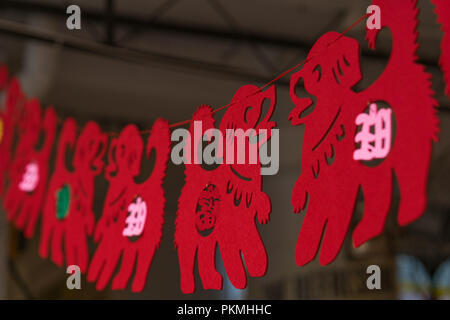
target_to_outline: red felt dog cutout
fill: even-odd
[[[358,93],[351,89],[362,79],[359,61],[359,45],[357,41],[333,32],[327,33],[318,40],[309,54],[310,60],[303,69],[292,76],[290,95],[296,107],[289,117],[293,125],[305,124],[305,133],[302,149],[302,172],[293,190],[292,201],[295,213],[308,207],[296,246],[296,260],[298,265],[304,265],[315,257],[325,228],[319,263],[326,265],[333,261],[340,250],[349,227],[358,191],[361,186],[364,197],[364,215],[353,235],[354,244],[358,246],[382,232],[391,203],[394,173],[397,179],[401,194],[398,216],[398,224],[405,225],[420,217],[424,212],[426,204],[426,187],[433,140],[437,140],[438,120],[435,114],[437,103],[432,97],[433,93],[429,81],[430,77],[416,61],[417,17],[416,0],[379,0],[372,3],[381,7],[382,17],[382,27],[389,27],[393,36],[393,49],[388,65],[378,80],[365,91]],[[354,152],[365,145],[369,154],[384,147],[377,142],[385,142],[392,138],[392,146],[384,145],[390,152],[375,165],[368,165],[363,161],[354,159]],[[374,124],[375,132],[359,121],[372,119],[382,109],[376,110],[386,102],[393,117]],[[354,142],[363,137],[376,136],[392,123],[396,123],[396,133],[387,140]],[[300,79],[304,79],[304,86],[307,92],[317,98],[315,109],[306,117],[302,113],[313,105],[313,99],[298,97],[295,91]],[[379,30],[367,30],[367,36],[370,46],[374,49]],[[370,115],[365,110],[370,106]],[[360,135],[363,130],[368,131]]]
[[[241,256],[241,252],[249,274],[254,277],[264,276],[267,268],[267,254],[255,223],[255,215],[260,223],[267,223],[271,209],[270,199],[262,190],[261,166],[258,158],[256,164],[221,164],[213,170],[204,170],[200,164],[185,164],[185,182],[179,201],[176,223],[175,242],[178,253],[181,277],[181,289],[183,293],[191,293],[195,290],[194,271],[195,258],[197,253],[199,273],[205,289],[222,289],[222,275],[216,270],[215,261],[216,246],[219,247],[228,277],[236,288],[245,288],[247,279]],[[264,92],[258,92],[258,86],[247,85],[238,90],[223,118],[220,125],[222,136],[227,138],[226,129],[268,129],[267,141],[270,138],[270,131],[276,124],[270,120],[276,104],[276,92],[274,86]],[[201,106],[194,114],[190,129],[191,136],[195,139],[194,128],[194,121],[202,121],[202,134],[207,130],[215,127],[210,106]],[[266,98],[271,102],[270,109],[261,121],[262,105]],[[195,154],[200,141],[193,141],[191,148],[184,154]],[[226,158],[225,151],[222,159]]]
[[[77,126],[74,119],[70,118],[64,122],[59,141],[55,169],[50,181],[43,215],[42,228],[42,235],[40,245],[40,256],[47,259],[49,252],[49,247],[51,243],[51,260],[59,266],[63,264],[64,257],[62,248],[65,243],[66,265],[78,265],[83,273],[87,270],[89,257],[88,255],[87,236],[91,236],[94,230],[95,222],[95,216],[93,212],[94,188],[94,178],[102,172],[103,166],[103,159],[106,149],[107,135],[102,133],[99,126],[94,122],[87,123],[77,140]],[[69,148],[74,149],[73,172],[66,167],[66,154]]]
[[[95,240],[98,246],[89,268],[88,275],[88,281],[97,281],[96,287],[100,291],[106,286],[122,256],[120,271],[114,278],[112,285],[112,289],[122,289],[126,287],[136,264],[136,271],[132,286],[132,292],[139,292],[143,290],[154,254],[161,241],[165,200],[162,184],[165,174],[170,148],[170,133],[167,121],[159,119],[154,124],[146,148],[146,158],[149,158],[151,151],[156,151],[156,161],[150,177],[144,183],[138,184],[133,180],[140,172],[142,155],[144,151],[144,143],[136,126],[130,124],[122,130],[119,137],[113,140],[110,147],[108,167],[106,169],[106,178],[110,184],[104,205],[103,214],[97,225],[95,232]]]
[[[19,140],[9,171],[11,180],[6,193],[4,204],[8,219],[14,222],[18,229],[24,231],[24,235],[28,238],[32,237],[38,219],[43,205],[47,186],[48,172],[48,168],[51,152],[55,138],[57,118],[53,108],[47,108],[43,118],[40,104],[35,98],[26,102],[19,123]],[[40,150],[36,149],[41,134],[45,134],[45,139]]]

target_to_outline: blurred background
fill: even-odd
[[[52,105],[61,118],[73,116],[81,126],[89,120],[95,120],[107,131],[119,132],[127,123],[135,123],[142,129],[149,129],[156,118],[163,117],[173,122],[189,119],[199,104],[210,104],[214,109],[230,102],[235,91],[244,84],[262,85],[283,71],[305,59],[310,48],[320,36],[329,31],[343,31],[365,13],[369,0],[246,0],[82,0],[1,0],[0,5],[0,58],[21,81],[27,96],[39,98],[45,106]],[[450,297],[450,185],[450,99],[444,95],[443,77],[438,65],[442,35],[430,0],[420,0],[419,51],[420,61],[432,75],[433,87],[439,102],[440,142],[434,146],[428,189],[428,209],[424,216],[404,229],[395,223],[398,193],[396,188],[392,210],[384,233],[356,250],[351,245],[351,231],[338,258],[329,266],[321,268],[317,260],[302,268],[295,265],[294,250],[303,215],[293,215],[290,203],[291,190],[300,172],[303,127],[291,127],[287,117],[294,106],[289,98],[289,76],[277,81],[278,104],[274,117],[280,130],[280,169],[277,175],[264,177],[264,190],[272,199],[271,223],[258,226],[268,253],[269,265],[266,277],[249,279],[247,290],[236,290],[229,282],[218,253],[217,263],[224,278],[224,291],[204,291],[196,270],[196,294],[182,295],[180,288],[178,261],[173,241],[177,202],[184,180],[184,168],[170,163],[164,185],[167,201],[162,242],[155,255],[144,291],[138,294],[131,293],[130,285],[124,291],[114,291],[109,287],[100,292],[82,276],[82,290],[67,290],[65,270],[38,256],[39,231],[28,241],[0,216],[0,299],[367,299],[433,299]],[[360,41],[362,50],[362,66],[364,78],[358,86],[362,90],[373,82],[383,71],[390,53],[391,41],[389,32],[381,32],[377,52],[370,52],[364,40],[365,23],[361,23],[348,34]],[[73,3],[79,5],[82,11],[81,30],[68,31],[66,27],[66,8]],[[366,267],[373,264],[381,266],[382,289],[370,291],[366,286]],[[98,219],[108,184],[101,178],[97,180],[95,208]],[[363,203],[359,200],[352,225],[360,219]],[[94,243],[90,240],[91,255],[95,249]]]

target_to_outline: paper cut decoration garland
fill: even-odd
[[[391,204],[393,175],[397,178],[401,195],[398,217],[399,225],[406,225],[421,216],[426,207],[426,187],[433,140],[437,140],[438,123],[428,75],[417,62],[417,0],[373,0],[382,12],[381,25],[390,29],[393,36],[392,55],[384,72],[372,86],[359,93],[351,89],[362,79],[358,41],[334,32],[327,33],[316,42],[303,69],[292,76],[290,94],[295,106],[289,117],[293,125],[306,124],[301,174],[291,195],[294,211],[308,210],[297,241],[296,260],[300,266],[313,260],[322,241],[320,263],[325,265],[333,261],[339,252],[350,224],[358,190],[362,190],[364,197],[364,215],[353,234],[354,245],[358,246],[381,233]],[[170,150],[169,125],[165,120],[156,120],[148,140],[144,158],[149,158],[151,151],[156,151],[156,162],[150,177],[141,184],[135,182],[140,170],[145,146],[140,133],[134,125],[126,126],[110,145],[108,166],[105,175],[110,184],[101,219],[96,227],[93,211],[94,178],[102,172],[107,137],[94,122],[87,123],[78,139],[76,122],[69,118],[64,123],[57,152],[56,166],[47,190],[48,165],[56,133],[56,115],[51,107],[43,113],[37,100],[27,101],[16,78],[9,81],[7,67],[0,67],[0,90],[6,90],[5,110],[0,113],[0,190],[9,219],[28,237],[32,236],[42,207],[44,208],[40,254],[60,265],[78,264],[100,290],[105,288],[121,260],[119,270],[112,282],[113,289],[125,289],[136,267],[131,290],[138,292],[143,290],[154,254],[161,240],[165,201],[162,185]],[[240,164],[221,164],[211,169],[195,163],[185,164],[185,182],[179,202],[176,223],[175,241],[180,265],[181,289],[185,294],[195,291],[194,270],[196,257],[204,289],[222,289],[222,276],[215,267],[216,251],[219,247],[229,279],[236,288],[246,288],[246,269],[253,278],[264,275],[267,268],[267,255],[255,221],[267,223],[271,209],[270,199],[262,190],[261,166],[258,153],[255,162]],[[264,91],[248,84],[238,90],[231,104],[216,110],[228,108],[218,128],[226,142],[220,141],[217,156],[224,160],[235,157],[234,135],[227,133],[228,129],[267,129],[265,138],[258,135],[256,151],[270,138],[270,129],[276,125],[270,120],[276,104],[275,85]],[[201,106],[195,113],[189,129],[195,143],[184,148],[185,156],[198,157],[198,146],[204,142],[211,146],[216,142],[209,130],[215,128],[214,112],[207,106]],[[441,63],[450,96],[450,40],[450,4],[444,0],[433,0],[444,32]],[[97,250],[89,266],[87,239],[94,231]],[[311,99],[298,97],[295,90],[302,78],[307,92],[317,98],[316,103]],[[369,30],[366,38],[374,49],[379,30]],[[66,167],[66,152],[74,148],[73,170]],[[270,109],[263,115],[262,106],[265,99],[270,102]],[[252,134],[244,140],[249,147],[256,136]],[[196,136],[195,120],[201,123],[200,135]],[[13,151],[13,141],[17,134],[17,146]],[[303,112],[314,107],[309,116]]]
[[[265,274],[267,267],[267,254],[255,222],[255,215],[260,223],[267,223],[271,209],[270,199],[262,190],[261,167],[258,156],[256,164],[232,164],[221,164],[213,170],[207,170],[195,163],[185,164],[185,182],[179,201],[176,223],[175,242],[178,253],[181,279],[181,289],[183,293],[191,293],[195,291],[194,272],[195,259],[197,255],[200,278],[205,289],[222,289],[222,276],[217,270],[215,264],[216,248],[219,248],[230,281],[237,288],[245,288],[247,283],[246,268],[252,277],[259,277]],[[276,124],[270,120],[276,104],[276,90],[273,85],[267,91],[258,93],[258,86],[246,85],[238,90],[224,116],[219,127],[223,137],[227,139],[227,150],[231,140],[226,134],[226,129],[268,129],[266,140],[270,139],[270,131]],[[201,106],[194,114],[190,129],[190,133],[194,140],[190,147],[185,147],[185,155],[196,155],[203,135],[209,129],[215,128],[215,121],[212,116],[212,109],[208,106]],[[194,121],[202,121],[202,133],[196,137]],[[263,115],[262,105],[265,99],[269,100],[271,108]],[[223,159],[227,159],[227,151],[222,154]],[[245,260],[245,270],[242,259]],[[246,143],[250,141],[247,136]]]
[[[42,258],[47,258],[51,248],[51,260],[59,266],[63,265],[64,258],[63,249],[64,248],[66,265],[78,265],[83,273],[87,271],[89,257],[87,241],[87,237],[93,234],[95,223],[95,217],[93,212],[94,188],[94,178],[103,171],[103,158],[106,151],[107,135],[101,132],[100,127],[94,122],[88,122],[79,136],[77,138],[77,125],[74,119],[68,118],[64,123],[60,135],[56,159],[55,169],[50,181],[43,213],[41,238],[39,252]],[[68,169],[66,155],[69,149],[74,150],[74,156],[71,160],[73,170]]]
[[[399,185],[401,196],[397,220],[400,225],[405,225],[417,219],[423,214],[426,204],[426,187],[433,140],[437,140],[438,122],[429,76],[416,61],[417,37],[417,15],[416,0],[380,0],[372,2],[382,9],[382,27],[389,27],[393,36],[393,48],[389,62],[383,73],[371,87],[360,93],[351,90],[362,78],[361,74],[358,41],[331,31],[318,40],[309,53],[310,60],[303,69],[293,75],[291,81],[290,95],[296,107],[289,116],[293,125],[306,124],[302,150],[302,172],[292,192],[292,204],[296,213],[307,208],[305,218],[301,227],[296,249],[296,261],[298,265],[305,265],[315,257],[321,242],[320,264],[327,265],[335,259],[342,245],[350,224],[359,187],[364,195],[364,215],[353,234],[354,245],[358,246],[382,232],[391,203],[394,173]],[[392,117],[396,124],[396,131],[389,154],[382,162],[375,166],[370,166],[363,162],[354,160],[353,155],[357,147],[354,141],[359,131],[355,122],[371,103],[386,103],[392,110]],[[317,98],[314,111],[304,117],[303,112],[313,106],[313,99],[297,97],[296,90],[300,79],[304,79],[304,86],[307,92]],[[371,48],[375,48],[378,30],[367,30],[367,38]]]
[[[132,292],[141,292],[146,284],[147,275],[155,252],[161,241],[165,201],[164,192],[162,185],[170,150],[170,133],[168,123],[164,120],[159,119],[154,124],[145,151],[145,158],[148,159],[152,151],[156,151],[156,161],[151,175],[145,182],[137,184],[134,179],[140,174],[142,158],[144,151],[144,143],[136,126],[130,124],[122,130],[119,137],[112,140],[109,152],[109,162],[106,171],[106,178],[110,184],[104,205],[103,214],[96,227],[94,239],[98,246],[89,268],[88,275],[88,281],[96,281],[97,290],[103,290],[112,276],[122,255],[120,270],[114,278],[112,284],[112,289],[125,289],[136,265],[136,271],[132,285]],[[131,222],[130,211],[135,211],[131,204],[141,204],[146,203],[145,224],[137,239],[123,234],[127,227]]]
[[[436,7],[435,11],[438,16],[438,21],[441,25],[441,28],[444,34],[441,44],[441,54],[440,63],[442,70],[444,74],[444,78],[446,83],[446,93],[450,98],[450,1],[446,0],[432,0]]]
[[[43,117],[40,105],[36,98],[26,102],[24,109],[19,121],[19,141],[9,170],[10,176],[10,184],[6,193],[4,204],[7,214],[8,220],[13,221],[18,229],[24,231],[25,237],[30,238],[34,233],[35,226],[39,217],[46,193],[49,161],[55,138],[57,116],[52,108],[47,108]],[[44,134],[45,138],[41,148],[36,150],[42,134]]]

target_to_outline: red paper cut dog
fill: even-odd
[[[325,265],[333,261],[340,250],[349,227],[359,187],[364,195],[364,216],[355,229],[353,236],[354,245],[358,246],[381,233],[391,204],[393,180],[395,174],[401,194],[397,220],[403,226],[419,218],[424,212],[426,205],[426,187],[433,140],[437,140],[438,122],[429,76],[416,61],[417,17],[416,0],[379,0],[372,3],[381,7],[382,17],[382,27],[389,27],[393,37],[393,49],[388,65],[380,77],[368,89],[358,93],[351,89],[362,79],[360,67],[359,45],[356,40],[331,31],[318,40],[309,54],[310,61],[298,72],[292,76],[290,95],[296,107],[289,116],[293,125],[305,124],[305,133],[302,149],[302,172],[296,183],[292,195],[292,204],[296,213],[307,208],[296,247],[296,260],[298,265],[304,265],[314,259],[321,242],[320,264]],[[303,112],[314,106],[313,99],[298,97],[295,90],[303,78],[306,91],[317,99],[313,111],[305,116]],[[367,30],[367,38],[371,48],[375,48],[378,30]]]
[[[132,292],[141,292],[146,284],[147,275],[155,252],[161,241],[165,201],[164,192],[162,185],[165,174],[170,148],[170,133],[167,121],[159,119],[154,124],[146,148],[145,157],[149,158],[151,152],[156,150],[156,161],[150,177],[143,183],[137,184],[134,179],[140,174],[142,157],[144,150],[144,143],[136,126],[130,124],[122,130],[119,137],[112,141],[109,152],[109,161],[106,171],[106,178],[110,184],[104,205],[103,214],[96,227],[94,240],[99,244],[89,267],[88,276],[88,281],[97,281],[96,288],[101,291],[107,284],[114,272],[122,255],[120,270],[113,280],[112,289],[125,289],[136,265],[136,271],[132,285]]]
[[[450,1],[446,0],[432,0],[436,7],[435,11],[438,16],[438,20],[442,27],[441,28],[444,34],[441,44],[441,54],[440,63],[442,70],[444,74],[444,78],[446,83],[446,93],[450,98]]]
[[[18,80],[14,77],[8,84],[8,72],[6,67],[0,67],[0,89],[1,91],[5,90],[5,96],[4,109],[0,116],[0,195],[3,195],[4,188],[5,186],[6,174],[10,164],[13,144],[14,133],[19,114],[25,98],[21,90]]]
[[[51,260],[61,267],[64,261],[63,246],[67,265],[78,265],[83,273],[86,272],[89,258],[88,253],[87,237],[93,234],[95,223],[95,216],[93,212],[94,188],[94,178],[101,173],[103,168],[103,159],[106,149],[107,135],[102,133],[99,126],[94,122],[87,123],[77,140],[77,126],[74,119],[69,118],[64,123],[59,140],[55,169],[50,181],[43,213],[41,242],[40,243],[40,256],[46,259],[49,255],[49,245],[51,249]],[[73,171],[67,168],[66,154],[69,149],[74,149]]]
[[[43,205],[47,185],[49,161],[55,138],[57,118],[53,108],[47,108],[43,117],[42,111],[39,103],[35,98],[26,102],[18,124],[19,128],[19,141],[12,161],[9,169],[10,181],[5,197],[4,204],[8,219],[14,222],[18,229],[24,231],[24,235],[28,238],[33,236],[35,227]],[[41,134],[45,134],[45,138],[40,148],[38,150]]]
[[[256,164],[249,164],[248,160],[243,164],[221,164],[213,170],[204,170],[201,164],[185,164],[185,182],[179,201],[176,223],[175,242],[178,253],[181,277],[181,289],[183,293],[191,293],[195,291],[194,270],[195,259],[197,254],[199,272],[204,289],[222,289],[222,275],[216,270],[215,261],[216,247],[219,247],[226,271],[231,282],[237,288],[245,288],[247,280],[241,252],[250,276],[259,277],[265,274],[267,267],[267,254],[255,222],[255,215],[260,223],[267,223],[271,209],[270,199],[262,190],[261,166],[258,158]],[[238,90],[223,118],[219,128],[223,137],[226,137],[226,129],[268,129],[266,141],[270,138],[270,131],[276,124],[270,121],[276,102],[276,92],[274,86],[264,92],[258,92],[259,88],[250,84]],[[203,132],[216,126],[209,106],[201,106],[195,113],[190,128],[191,137],[195,140],[194,121],[201,121]],[[262,113],[262,104],[266,98],[272,103],[266,115],[260,120]],[[185,154],[196,154],[197,147],[201,141],[194,141]],[[226,158],[225,151],[222,159]]]

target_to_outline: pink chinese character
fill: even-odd
[[[22,191],[26,192],[30,192],[34,191],[39,181],[39,168],[37,164],[38,163],[32,162],[27,165],[21,181],[19,184],[19,189]]]
[[[138,196],[136,203],[132,203],[128,206],[128,210],[130,214],[126,219],[127,227],[123,231],[122,235],[127,237],[138,236],[142,234],[145,225],[147,210],[146,202],[142,200],[142,198]]]
[[[360,144],[360,148],[354,151],[353,156],[353,160],[368,160],[385,158],[389,153],[391,145],[391,109],[383,109],[377,110],[377,105],[373,102],[370,106],[369,114],[363,113],[358,115],[355,121],[356,125],[362,125],[362,128],[360,132],[355,135],[355,142]]]

